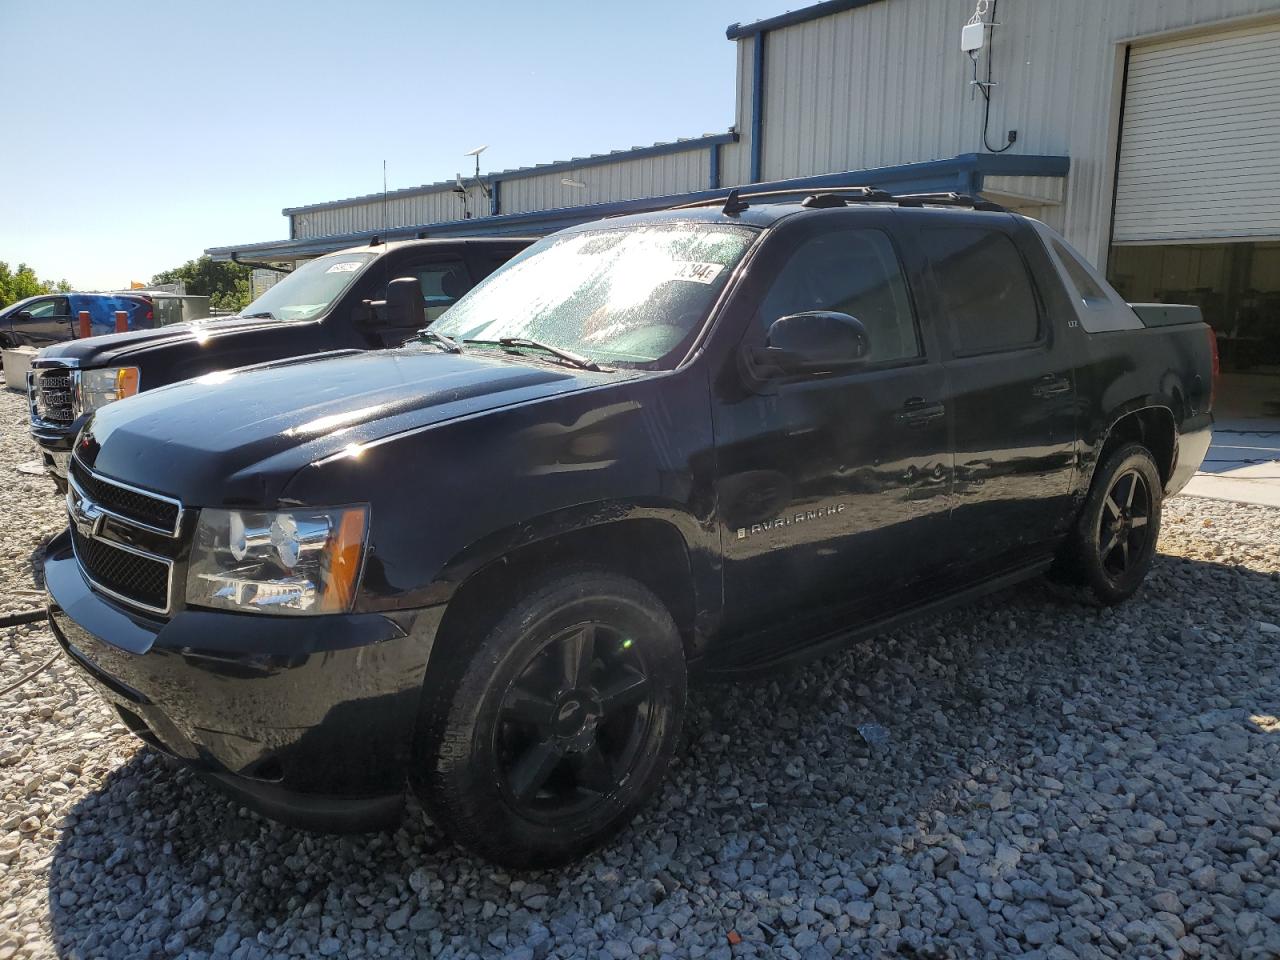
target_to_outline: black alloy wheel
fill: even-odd
[[[411,780],[433,820],[456,842],[494,862],[516,868],[557,866],[587,854],[619,832],[658,790],[680,739],[687,681],[683,643],[669,612],[650,590],[634,580],[593,568],[568,568],[531,584],[520,598],[486,627],[463,619],[440,639],[427,668]]]
[[[494,727],[494,750],[499,762],[503,798],[520,814],[532,820],[552,823],[561,818],[579,815],[606,801],[631,774],[645,740],[653,707],[653,690],[640,651],[633,639],[609,624],[585,622],[573,626],[548,639],[505,691],[500,707],[500,723]]]
[[[1123,578],[1145,554],[1145,545],[1152,529],[1150,523],[1152,507],[1151,492],[1146,480],[1135,466],[1114,477],[1103,503],[1105,509],[1099,514],[1096,539],[1099,544],[1099,561],[1104,570],[1117,578]]]
[[[1099,600],[1108,604],[1117,603],[1133,595],[1142,584],[1154,561],[1159,535],[1163,490],[1160,474],[1149,451],[1139,443],[1129,443],[1109,454],[1097,468],[1091,488],[1064,554],[1067,570],[1090,587]]]

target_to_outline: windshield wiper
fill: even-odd
[[[471,340],[464,340],[464,343],[496,344],[505,348],[518,348],[522,347],[542,350],[581,369],[597,372],[602,371],[602,367],[594,361],[581,355],[536,339],[521,337],[503,337],[495,341]]]
[[[462,352],[462,347],[454,340],[429,328],[422,328],[415,333],[418,339],[425,343],[435,343],[448,353],[457,354]]]
[[[242,314],[239,316],[243,319],[251,319],[264,318],[273,320],[277,319],[273,313],[269,311],[263,311],[250,314]]]

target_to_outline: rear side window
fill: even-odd
[[[808,311],[833,311],[851,315],[863,323],[871,346],[867,359],[871,364],[919,358],[921,352],[906,281],[891,241],[883,231],[872,229],[838,229],[812,237],[799,245],[792,253],[763,300],[757,318],[763,332],[780,317]]]
[[[1039,339],[1040,325],[1037,302],[1027,269],[1012,240],[1000,231],[974,227],[942,227],[922,230],[921,236],[951,329],[956,355],[972,355],[998,352],[1031,345]]]
[[[1109,298],[1072,251],[1063,244],[1054,240],[1053,246],[1071,282],[1074,286],[1080,298],[1090,305],[1104,304],[1109,303]]]

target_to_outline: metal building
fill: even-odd
[[[752,24],[729,26],[727,36],[738,45],[736,116],[726,133],[484,175],[461,190],[452,182],[287,209],[289,240],[209,249],[214,258],[293,262],[369,238],[544,232],[609,214],[666,205],[746,184],[802,186],[857,182],[894,190],[953,190],[980,194],[1051,223],[1110,276],[1128,299],[1197,302],[1216,329],[1227,369],[1280,374],[1280,0],[830,0]],[[1259,382],[1280,398],[1280,376]]]

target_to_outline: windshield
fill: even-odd
[[[278,320],[306,320],[317,316],[327,309],[332,302],[347,289],[358,274],[376,255],[368,253],[342,253],[322,257],[305,264],[281,279],[240,313],[242,317],[262,316]]]
[[[691,344],[732,271],[756,236],[752,228],[683,223],[670,225],[592,230],[549,237],[533,246],[478,285],[432,325],[432,330],[462,342],[494,343],[509,338],[535,340],[607,365],[668,365],[679,360]]]

